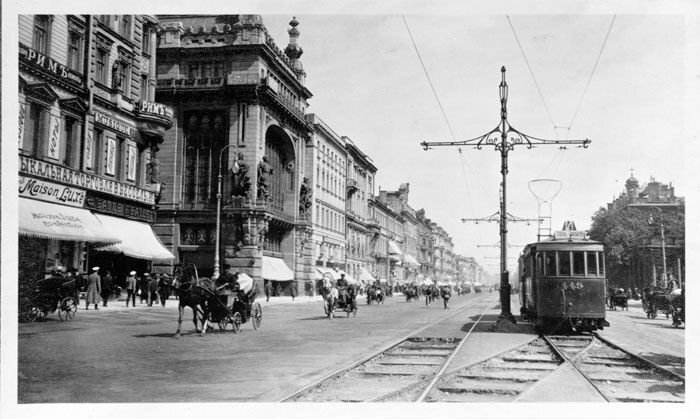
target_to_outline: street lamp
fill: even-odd
[[[220,240],[220,217],[222,193],[222,160],[223,152],[229,148],[231,144],[226,144],[220,151],[219,157],[218,176],[217,201],[217,206],[215,242],[214,272],[211,279],[217,279],[220,275],[220,258],[219,254]],[[240,169],[237,159],[238,159],[237,154],[234,158],[234,163],[231,172],[236,175]]]
[[[667,286],[667,278],[668,280],[667,271],[666,257],[665,246],[665,238],[664,227],[663,214],[662,210],[658,207],[653,207],[659,211],[660,219],[661,238],[662,244],[663,273],[663,280],[662,284],[664,288]],[[649,219],[649,224],[652,224],[654,221],[652,213]]]

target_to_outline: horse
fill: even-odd
[[[324,308],[325,312],[329,318],[332,318],[334,311],[336,307],[339,295],[338,289],[334,285],[330,275],[325,274],[322,279],[322,286],[321,290],[324,302]]]
[[[209,312],[207,302],[216,292],[216,287],[213,281],[208,278],[199,278],[195,264],[188,264],[181,270],[176,271],[174,284],[178,285],[175,288],[178,299],[178,327],[174,337],[180,337],[182,320],[186,307],[190,307],[193,312],[193,320],[195,327],[197,333],[205,334],[208,324]],[[198,314],[200,314],[202,327],[201,332],[198,327]]]

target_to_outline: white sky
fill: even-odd
[[[677,195],[685,196],[691,183],[685,179],[684,156],[690,139],[684,128],[686,32],[683,15],[617,15],[600,61],[576,118],[571,122],[614,15],[511,15],[510,18],[556,126],[572,128],[555,130],[504,15],[412,15],[405,17],[457,140],[473,138],[494,128],[500,121],[499,85],[502,65],[507,69],[509,123],[522,132],[545,139],[592,139],[592,144],[585,150],[573,146],[561,152],[556,145],[530,149],[520,146],[509,154],[510,169],[507,180],[507,211],[519,218],[537,218],[538,203],[527,187],[530,180],[547,178],[562,181],[562,190],[553,201],[552,228],[559,229],[565,220],[574,220],[579,229],[588,229],[594,212],[622,192],[631,168],[642,184],[652,177],[675,186]],[[489,270],[497,273],[499,249],[475,247],[499,242],[498,223],[461,223],[460,218],[483,218],[499,210],[500,154],[490,147],[479,150],[464,147],[461,159],[456,146],[423,151],[418,142],[452,139],[400,15],[298,15],[301,47],[305,50],[302,59],[307,75],[307,86],[314,94],[309,108],[340,134],[349,136],[378,165],[377,184],[392,191],[402,182],[410,182],[409,204],[416,209],[425,208],[428,216],[445,228],[454,239],[456,253],[475,257]],[[287,29],[291,16],[263,15],[264,22],[280,47],[288,43]],[[537,225],[509,224],[508,243],[523,244],[536,240]],[[520,249],[510,248],[509,259],[516,257]]]

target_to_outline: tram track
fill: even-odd
[[[595,333],[588,337],[588,342],[581,346],[582,338],[578,336],[574,337],[566,336],[546,336],[545,338],[602,397],[609,402],[628,402],[681,403],[685,402],[685,377],[622,348],[610,342]]]
[[[380,401],[381,397],[423,383],[422,389],[430,385],[430,379],[442,374],[485,313],[490,309],[495,299],[487,299],[463,308],[429,323],[407,334],[376,351],[306,386],[279,401],[286,402],[310,402],[327,401],[362,402]],[[485,300],[488,304],[465,338],[446,337],[423,337],[418,335],[429,328],[472,309]]]

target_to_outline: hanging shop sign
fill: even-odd
[[[86,191],[67,186],[44,181],[38,179],[21,176],[19,176],[19,195],[22,196],[50,202],[68,205],[76,207],[82,207],[85,199]]]
[[[154,211],[147,208],[137,206],[104,198],[94,196],[90,193],[85,200],[85,208],[99,212],[110,214],[125,218],[142,220],[148,222],[152,222],[155,216]]]
[[[124,183],[104,178],[88,173],[84,173],[50,163],[23,156],[19,156],[19,173],[52,181],[58,182],[72,186],[113,195],[122,198],[132,200],[146,204],[155,205],[155,197],[154,192]]]
[[[95,122],[117,132],[129,137],[134,137],[136,132],[135,128],[133,128],[126,124],[110,117],[107,115],[100,112],[96,111],[94,115],[95,115]]]
[[[44,72],[48,72],[64,80],[72,83],[80,87],[83,87],[83,76],[79,73],[43,54],[35,50],[20,44],[19,49],[19,53],[20,61],[28,64],[33,67],[40,69]]]
[[[138,114],[145,115],[149,115],[158,116],[171,119],[173,118],[173,109],[170,107],[161,103],[141,100],[143,101],[137,102],[136,111]]]

